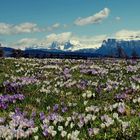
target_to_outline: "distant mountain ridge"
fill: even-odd
[[[108,56],[112,56],[117,57],[118,46],[119,47],[121,47],[126,54],[127,56],[131,57],[132,54],[134,50],[138,55],[139,57],[140,55],[140,40],[126,40],[110,39],[106,39],[108,40],[104,40],[101,46],[102,47],[96,48],[98,49],[92,48],[83,48],[83,47],[80,43],[76,43],[71,41],[63,42],[59,42],[55,41],[53,42],[48,46],[47,47],[42,45],[40,46],[32,46],[27,48],[23,51],[24,55],[30,56],[34,56],[35,57],[39,55],[44,57],[47,55],[53,54],[54,55],[71,55],[88,56],[102,56],[100,57]],[[14,49],[9,47],[3,47],[5,54],[5,56],[11,56],[11,54]]]
[[[140,40],[121,40],[113,39],[109,39],[104,41],[103,41],[102,45],[99,49],[95,50],[97,51],[95,52],[103,55],[113,55],[115,56],[117,52],[117,47],[121,47],[128,56],[131,56],[133,51],[135,50],[140,57]]]
[[[9,47],[0,47],[4,52],[4,57],[11,56],[12,52],[14,49]]]
[[[34,46],[26,48],[25,50],[34,50],[32,49],[36,50],[34,49],[39,50],[41,50],[46,51],[44,50],[51,51],[56,52],[56,51],[60,52],[64,51],[65,52],[83,52],[87,53],[91,52],[89,53],[93,52],[91,53],[95,52],[96,49],[94,48],[85,48],[79,43],[73,43],[75,42],[68,40],[70,41],[65,42],[61,42],[55,41],[50,44],[51,45],[45,46],[40,45],[42,46]]]

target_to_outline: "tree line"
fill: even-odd
[[[121,46],[117,46],[117,49],[115,54],[112,50],[107,57],[115,58],[113,57],[122,58],[128,59],[129,57]],[[24,57],[25,57],[24,53],[25,52],[20,49],[13,49],[11,53],[11,57],[17,58]],[[139,57],[139,56],[134,48],[133,49],[131,55],[130,59],[131,58],[134,59],[138,59]],[[2,47],[1,43],[0,45],[0,57],[4,57],[5,56],[4,53],[4,47]],[[42,56],[38,57],[39,58]]]
[[[20,49],[12,49],[11,56],[11,57],[20,58],[18,57],[23,57],[23,51]],[[1,43],[0,46],[0,57],[5,57],[5,54],[4,47],[2,47]]]

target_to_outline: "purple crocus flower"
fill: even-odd
[[[59,109],[59,105],[57,104],[56,103],[53,107],[53,111],[57,111]]]
[[[48,118],[48,119],[52,121],[56,119],[57,115],[56,113],[53,113],[49,115]]]
[[[64,113],[69,109],[67,107],[63,107],[62,110],[63,114]]]
[[[118,108],[118,112],[122,114],[125,113],[125,107],[122,105],[121,104]]]
[[[88,131],[89,136],[92,136],[93,132],[93,129],[91,128],[89,128]]]
[[[126,99],[128,97],[127,94],[123,93],[122,94],[118,94],[114,97],[119,100],[122,99]]]
[[[21,114],[20,108],[16,108],[15,111],[16,114]]]
[[[36,114],[35,110],[33,113],[32,111],[31,117],[34,118],[35,118]]]
[[[45,136],[49,136],[47,135],[49,134],[47,129],[46,128],[43,132],[44,137]]]
[[[0,123],[4,123],[5,122],[5,118],[0,117]]]
[[[5,110],[8,106],[8,104],[2,103],[0,104],[0,108],[1,108]]]
[[[5,95],[1,95],[0,98],[0,108],[5,109],[8,107],[9,103],[15,103],[17,99],[18,100],[22,100],[26,97],[22,94],[21,94],[7,95],[9,94]]]
[[[46,117],[44,113],[42,111],[40,114],[40,119],[43,121]]]

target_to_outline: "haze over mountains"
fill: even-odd
[[[97,54],[103,56],[111,56],[109,55],[115,56],[117,52],[118,47],[121,47],[123,49],[127,56],[131,56],[134,49],[138,56],[140,56],[140,39],[135,39],[131,40],[125,39],[108,39],[103,41],[101,46],[98,48],[91,47],[87,48],[86,46],[83,46],[83,44],[69,40],[65,42],[61,42],[55,41],[50,44],[51,45],[44,46],[42,45],[38,46],[36,45],[27,47],[24,51],[26,52],[35,53],[41,54],[43,51],[43,55],[45,53],[52,52],[58,53],[62,52],[67,53],[73,52],[71,53],[83,53],[88,55],[89,53],[95,55],[93,54]],[[4,49],[6,56],[9,56],[11,53],[12,49],[8,48],[4,48]]]
[[[79,43],[75,44],[74,42],[70,41],[65,42],[61,43],[56,41],[51,43],[51,45],[47,47],[41,46],[35,46],[27,48],[25,49],[39,49],[43,50],[58,51],[63,51],[67,52],[66,51],[76,52],[93,53],[97,53],[103,55],[107,55],[112,54],[110,53],[116,54],[117,48],[117,47],[121,47],[129,57],[131,55],[133,50],[135,50],[139,56],[140,54],[140,42],[139,38],[138,40],[134,39],[132,40],[120,39],[122,40],[118,39],[107,39],[102,42],[102,45],[98,48],[90,48],[82,47],[82,44],[77,44]]]
[[[69,40],[65,42],[63,42],[53,41],[50,45],[42,46],[44,45],[37,46],[37,45],[25,48],[25,50],[37,49],[52,51],[63,51],[68,52],[66,51],[73,52],[85,52],[85,53],[92,50],[94,52],[96,50],[93,46],[93,48],[87,47],[82,44],[81,43]]]

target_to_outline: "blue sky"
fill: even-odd
[[[122,36],[126,37],[131,36],[139,36],[140,20],[139,14],[140,12],[140,0],[0,0],[0,41],[6,44],[15,46],[19,45],[29,45],[36,44],[40,40],[45,43],[50,43],[49,37],[53,35],[55,41],[64,33],[67,33],[68,37],[64,38],[64,40],[69,38],[74,40],[74,39],[82,41],[80,38],[86,39],[90,38],[90,43],[92,38],[99,36],[103,37],[103,36],[113,37],[117,34],[118,37]],[[92,43],[94,44],[95,39]]]

